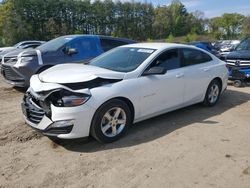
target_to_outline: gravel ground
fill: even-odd
[[[25,124],[22,118],[20,104],[24,92],[15,89],[4,83],[2,78],[0,77],[0,153],[0,187],[110,187],[165,187],[201,187],[250,188],[250,87],[236,88],[229,86],[228,90],[222,97],[218,105],[212,108],[207,108],[200,105],[196,105],[172,112],[137,124],[131,127],[126,136],[117,142],[110,144],[100,144],[92,139],[85,139],[56,143],[34,131]]]

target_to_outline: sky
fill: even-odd
[[[218,16],[220,16],[224,13],[239,13],[245,15],[250,15],[250,0],[180,0],[186,7],[189,13],[190,12],[194,12],[195,10],[199,10],[205,13],[205,17],[210,18]],[[160,5],[166,5],[170,4],[172,0],[138,0],[138,1],[151,3],[155,5],[155,6]]]

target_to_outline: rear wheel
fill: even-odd
[[[243,84],[241,80],[235,80],[233,84],[235,87],[243,87]]]
[[[101,106],[96,112],[92,121],[91,130],[91,135],[100,142],[108,143],[113,142],[117,140],[122,137],[128,128],[132,121],[131,111],[126,103],[120,100],[115,99],[115,100],[110,101]]]
[[[209,106],[213,106],[218,102],[221,92],[221,85],[219,81],[217,80],[213,80],[209,85],[207,89],[207,90],[205,98],[203,102],[204,105]]]

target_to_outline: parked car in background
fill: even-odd
[[[12,53],[20,53],[25,50],[31,48],[29,49],[33,49],[45,43],[44,41],[36,41],[36,42],[23,45],[18,48],[11,49],[5,50],[4,49],[1,53],[0,51],[0,65],[2,61],[2,57],[11,52]]]
[[[218,40],[220,41],[216,41],[216,42],[212,44],[215,50],[219,51],[224,45],[226,45],[230,44],[230,41],[228,40]]]
[[[199,41],[196,41],[188,43],[188,45],[192,45],[207,51],[218,57],[219,55],[218,51],[214,49],[212,44],[209,42]]]
[[[68,139],[84,137],[91,135],[101,142],[112,142],[120,138],[126,131],[133,122],[137,122],[180,108],[197,103],[202,102],[208,106],[214,106],[219,99],[222,92],[226,89],[227,85],[228,72],[225,63],[209,53],[205,51],[189,45],[184,45],[160,43],[143,43],[122,46],[114,49],[90,61],[88,65],[80,64],[67,64],[55,66],[37,75],[32,76],[30,87],[24,97],[22,105],[23,113],[27,124],[46,135],[53,136],[63,139]]]
[[[33,47],[33,48],[38,46],[46,42],[44,41],[24,41],[20,42],[14,45],[15,46],[8,47],[4,47],[0,48],[0,53],[3,52],[9,52],[16,49],[20,48],[23,49],[31,47]]]
[[[250,75],[250,38],[246,38],[248,39],[243,40],[234,50],[227,55],[225,59],[229,70],[230,75],[229,78],[230,79],[234,81],[235,86],[239,87],[240,86],[246,81],[249,81]]]
[[[229,40],[231,41],[227,41],[227,43],[222,44],[219,50],[220,58],[220,59],[225,60],[226,55],[228,55],[231,51],[235,51],[234,50],[240,42],[240,40]]]
[[[128,44],[135,43],[135,41],[127,39],[117,38],[105,36],[89,35],[69,35],[67,36],[63,36],[52,40],[40,46],[35,49],[26,50],[20,53],[18,52],[9,53],[2,57],[2,62],[1,71],[5,79],[11,84],[18,87],[28,87],[29,83],[30,77],[34,74],[40,73],[48,68],[58,64],[69,63],[81,63],[86,62],[93,58],[98,56],[103,53],[111,49],[119,46]]]
[[[194,41],[187,44],[192,45],[200,48],[210,52],[212,49],[212,44],[209,42],[198,41]]]

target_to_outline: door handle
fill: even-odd
[[[203,71],[207,72],[208,71],[211,69],[207,67],[202,69],[204,70]]]
[[[180,73],[176,75],[176,78],[180,78],[184,76],[184,74],[182,73]]]

